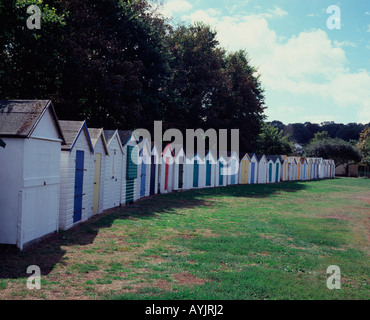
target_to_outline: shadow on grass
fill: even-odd
[[[66,231],[61,231],[35,244],[30,246],[21,252],[14,246],[0,245],[0,279],[8,279],[25,278],[31,276],[25,272],[30,265],[36,265],[40,267],[42,275],[46,275],[50,273],[58,262],[63,264],[63,257],[66,252],[66,247],[81,246],[87,245],[93,243],[100,229],[105,228],[110,228],[116,219],[145,219],[160,218],[162,213],[179,214],[178,209],[189,209],[204,206],[213,206],[212,198],[223,197],[261,198],[268,197],[281,192],[296,192],[309,188],[308,184],[300,182],[282,182],[284,183],[268,184],[239,185],[215,188],[209,188],[177,192],[145,198],[125,207],[117,208],[94,216],[90,219]]]

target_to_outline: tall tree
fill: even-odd
[[[368,166],[370,166],[370,126],[368,125],[367,125],[360,134],[360,138],[357,144],[357,146],[360,151],[362,155],[361,164]]]
[[[272,125],[267,123],[263,125],[261,132],[258,136],[256,153],[275,155],[289,155],[293,153],[294,149],[294,144],[291,140],[289,134],[283,136],[283,131]]]

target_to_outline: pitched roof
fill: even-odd
[[[264,154],[256,154],[257,160],[259,161],[263,158]],[[265,157],[266,157],[266,156],[265,155]]]
[[[104,135],[103,128],[88,128],[88,129],[94,149],[95,149],[97,143],[100,138],[102,139],[103,147],[108,155],[109,153],[107,146],[106,140]]]
[[[66,143],[65,145],[62,145],[62,150],[72,150],[79,136],[84,129],[85,131],[90,148],[93,153],[95,151],[94,150],[89,133],[87,128],[86,121],[70,121],[60,120],[59,123],[65,137]]]
[[[107,143],[109,146],[109,144],[111,141],[116,131],[117,130],[104,130],[104,135]]]
[[[133,130],[118,130],[118,133],[120,137],[122,144],[122,145],[126,145],[129,140],[131,136],[134,132]]]
[[[29,138],[32,134],[40,120],[47,110],[50,109],[55,124],[63,144],[64,144],[65,140],[62,132],[53,106],[51,100],[0,100],[0,136]]]

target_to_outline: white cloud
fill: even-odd
[[[357,121],[370,122],[370,72],[365,70],[350,72],[348,68],[348,62],[344,47],[356,47],[355,43],[348,41],[331,41],[326,31],[319,29],[315,29],[294,35],[287,39],[282,39],[269,26],[269,19],[273,14],[272,10],[264,14],[240,16],[223,16],[218,12],[199,10],[190,14],[186,18],[192,21],[203,21],[215,27],[218,33],[218,38],[222,46],[231,51],[245,49],[248,53],[251,60],[251,64],[257,67],[261,75],[262,84],[266,89],[267,95],[270,90],[300,98],[313,97],[318,101],[325,101],[325,116],[331,114],[334,121],[338,112],[350,115],[352,120],[356,118],[353,114],[357,115]],[[275,109],[271,114],[276,114],[280,112],[287,112],[286,106],[280,110],[278,105],[270,106]],[[285,11],[274,8],[275,17],[280,17],[286,15]],[[324,118],[320,116],[316,120]]]
[[[190,11],[193,7],[191,3],[185,0],[169,0],[165,3],[164,3],[160,10],[163,16],[167,18],[171,18],[173,14],[178,13],[186,12]]]

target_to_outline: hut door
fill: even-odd
[[[276,163],[276,171],[275,178],[275,182],[279,182],[279,163]]]
[[[243,184],[247,184],[248,182],[248,168],[249,162],[247,160],[243,160],[242,162],[242,166],[241,183]]]
[[[95,165],[94,182],[93,201],[93,213],[97,213],[99,210],[100,187],[101,168],[101,164],[102,154],[100,153],[96,153],[95,158]]]
[[[273,164],[269,163],[269,182],[272,182],[272,165]]]
[[[143,197],[145,196],[146,178],[146,159],[145,155],[143,155],[141,169],[141,183],[140,196]]]
[[[254,184],[255,182],[255,162],[252,162],[251,165],[251,184]]]
[[[199,183],[199,165],[197,160],[195,160],[194,163],[193,180],[193,187],[198,187]]]
[[[184,164],[182,163],[184,162],[183,157],[181,157],[179,158],[179,162],[178,179],[178,189],[182,189],[183,187]]]
[[[155,193],[155,185],[156,171],[155,156],[151,156],[151,167],[150,184],[150,195],[154,195]]]
[[[136,149],[132,146],[128,146],[127,149],[127,162],[126,183],[126,203],[130,203],[134,201],[134,190],[135,180],[137,177],[137,154],[135,151]]]
[[[169,167],[168,158],[165,158],[165,186],[164,188],[167,192],[168,188],[169,174]]]
[[[80,221],[82,216],[82,209],[83,187],[83,183],[84,161],[84,151],[81,151],[77,150],[76,153],[75,179],[74,205],[73,220],[74,223]]]
[[[206,163],[206,186],[211,186],[211,165],[210,160],[207,160]]]
[[[222,186],[223,184],[223,177],[222,173],[223,169],[223,163],[220,162],[219,165],[219,185]]]
[[[284,166],[284,181],[288,180],[287,179],[287,164],[285,161]]]

